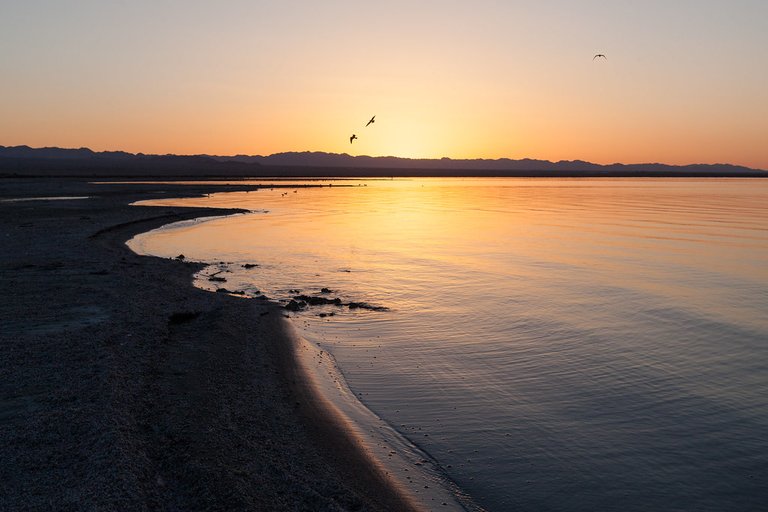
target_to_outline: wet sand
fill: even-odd
[[[233,212],[228,210],[128,206],[131,201],[248,188],[244,186],[92,185],[78,180],[4,179],[0,183],[0,390],[0,510],[410,510],[418,507],[396,489],[347,433],[342,419],[328,414],[297,365],[281,308],[272,303],[207,292],[192,287],[192,274],[203,265],[134,255],[123,243],[134,235],[170,222]],[[51,196],[90,197],[86,199],[6,202],[2,199]]]

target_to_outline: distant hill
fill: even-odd
[[[696,164],[681,166],[657,163],[635,164],[619,164],[602,165],[579,160],[551,162],[546,160],[524,159],[515,160],[506,158],[496,159],[411,159],[388,156],[384,157],[358,156],[319,152],[288,152],[275,154],[268,156],[213,156],[216,160],[249,163],[257,163],[267,166],[330,167],[341,168],[352,167],[372,169],[464,170],[470,171],[531,171],[598,172],[718,172],[726,173],[751,172],[766,173],[764,171],[728,164]]]
[[[221,161],[204,155],[196,156],[156,155],[134,154],[120,151],[104,152],[94,152],[87,148],[72,149],[52,148],[31,148],[27,146],[5,147],[0,145],[0,175],[41,176],[101,176],[108,177],[189,176],[250,176],[259,173],[260,165],[256,163],[245,163]]]
[[[89,149],[33,148],[26,146],[0,147],[0,176],[169,177],[245,177],[396,176],[582,176],[699,176],[768,177],[768,172],[729,164],[697,164],[678,166],[658,163],[601,165],[578,160],[552,162],[544,160],[522,159],[413,159],[394,157],[355,156],[320,152],[288,152],[266,156],[156,155],[136,154],[119,151],[95,152]]]

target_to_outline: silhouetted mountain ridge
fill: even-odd
[[[222,161],[206,155],[149,155],[141,153],[135,154],[122,151],[95,152],[87,148],[69,149],[51,147],[41,148],[32,148],[28,146],[0,147],[0,174],[29,176],[36,175],[107,176],[251,176],[259,173],[260,165],[256,163],[245,163]]]
[[[681,166],[657,163],[629,164],[616,163],[605,165],[578,160],[550,161],[524,158],[516,160],[507,158],[493,159],[414,159],[389,156],[378,157],[319,152],[285,152],[267,156],[251,155],[220,156],[214,155],[157,155],[119,151],[95,152],[88,148],[69,149],[52,147],[34,148],[28,146],[0,147],[0,174],[27,176],[39,175],[104,176],[207,176],[211,177],[282,176],[503,176],[749,176],[768,177],[767,171],[729,164],[694,164]]]
[[[546,171],[550,170],[595,171],[617,170],[626,171],[679,171],[683,170],[698,171],[706,171],[719,170],[723,172],[734,171],[766,171],[730,164],[692,164],[683,166],[658,163],[628,164],[617,163],[604,165],[578,160],[563,160],[555,162],[543,160],[525,158],[516,160],[507,158],[491,159],[453,159],[445,157],[438,159],[414,159],[390,156],[375,157],[319,152],[287,152],[264,156],[250,156],[246,155],[226,156],[214,156],[217,160],[270,165],[314,167],[354,167],[400,169],[492,170]]]

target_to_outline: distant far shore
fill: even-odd
[[[625,177],[692,177],[699,178],[712,177],[767,178],[768,171],[730,164],[705,164],[673,165],[658,163],[602,165],[578,160],[553,162],[533,159],[413,159],[394,157],[377,157],[317,152],[295,152],[274,154],[269,156],[163,155],[136,154],[119,151],[95,152],[89,149],[33,148],[26,146],[0,147],[0,177],[168,178],[212,178],[387,177],[546,177],[566,178]]]
[[[457,170],[421,169],[344,168],[310,167],[279,167],[265,166],[257,173],[218,173],[196,170],[167,171],[154,169],[150,172],[139,169],[88,169],[84,168],[51,170],[38,168],[21,171],[10,172],[0,171],[0,178],[92,178],[115,179],[209,179],[292,178],[430,178],[625,178],[768,178],[768,172],[755,170],[743,171],[624,171],[570,171],[566,170],[548,171],[508,171],[504,172]]]

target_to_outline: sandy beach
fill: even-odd
[[[230,210],[137,207],[128,205],[135,200],[207,193],[213,186],[145,185],[95,185],[79,180],[7,179],[0,181],[0,341],[2,348],[0,359],[0,510],[409,510],[417,507],[395,489],[350,439],[339,419],[327,414],[298,368],[280,307],[268,301],[246,300],[227,294],[205,292],[192,286],[192,274],[202,266],[180,260],[137,256],[123,244],[133,235],[168,223],[198,217],[234,213]],[[21,200],[57,196],[88,198],[57,200]],[[217,187],[216,191],[243,189],[247,186]]]

